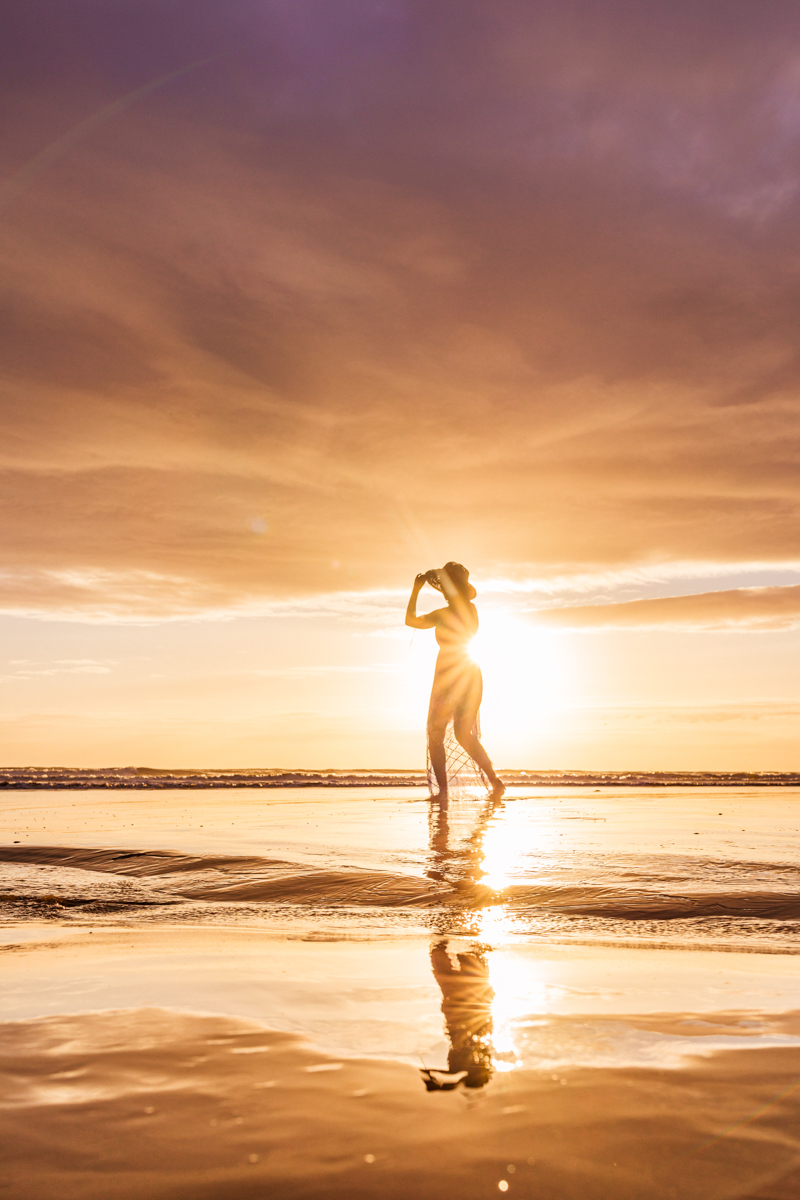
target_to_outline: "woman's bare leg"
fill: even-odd
[[[444,733],[428,730],[428,754],[431,758],[431,763],[439,791],[437,797],[441,800],[447,800],[447,757],[445,753],[445,740]]]
[[[429,720],[427,729],[428,747],[428,752],[438,788],[438,799],[447,800],[448,792],[445,745],[444,747],[445,728],[439,720]]]
[[[474,711],[457,717],[454,724],[454,734],[460,746],[467,752],[490,781],[493,798],[500,798],[506,790],[505,786],[496,774],[491,761],[486,751],[473,731],[478,708]]]
[[[474,732],[482,698],[483,687],[482,676],[477,667],[465,679],[465,686],[454,716],[454,734],[458,743],[470,756],[490,781],[492,798],[498,799],[505,793],[505,786],[496,774],[489,756]]]

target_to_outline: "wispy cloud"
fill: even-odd
[[[536,618],[541,623],[575,630],[602,629],[723,630],[775,631],[800,626],[800,586],[748,588],[616,603],[558,608],[538,611]]]
[[[0,676],[3,681],[9,681],[61,675],[106,675],[111,673],[113,664],[106,660],[101,662],[93,659],[61,659],[50,662],[43,662],[27,659],[10,660],[10,665],[14,670]]]

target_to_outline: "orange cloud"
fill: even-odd
[[[600,605],[577,606],[536,612],[536,621],[575,630],[589,629],[740,630],[762,631],[788,629],[800,625],[800,586],[741,588],[739,589]]]
[[[218,611],[288,596],[397,586],[417,570],[454,556],[486,575],[501,567],[544,577],[564,569],[613,570],[649,560],[782,562],[797,555],[800,282],[796,272],[797,30],[778,6],[579,4],[569,18],[552,4],[338,4],[335,22],[324,3],[213,6],[194,3],[98,8],[75,0],[68,23],[21,14],[5,77],[19,121],[4,149],[7,176],[30,181],[4,209],[0,343],[4,380],[0,453],[4,572],[0,602],[11,611],[95,611],[104,604],[131,616]],[[216,59],[95,128],[34,178],[25,164],[144,83],[212,53]]]

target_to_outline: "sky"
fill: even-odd
[[[800,350],[800,16],[782,0],[94,0],[9,0],[0,16],[0,365],[1,371],[0,762],[20,764],[408,768],[424,763],[424,720],[435,649],[431,635],[403,628],[403,608],[414,574],[453,558],[466,564],[480,595],[484,741],[498,766],[535,769],[798,770],[800,699]]]

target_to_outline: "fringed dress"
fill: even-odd
[[[427,776],[431,794],[437,794],[438,786],[430,756],[430,735],[432,726],[444,736],[448,793],[450,797],[484,795],[490,786],[488,778],[456,739],[455,725],[458,720],[471,720],[469,729],[480,740],[479,711],[483,687],[480,667],[469,654],[468,645],[478,629],[478,617],[474,605],[464,602],[463,611],[456,612],[452,608],[441,610],[441,620],[436,623],[435,635],[440,648],[435,670],[428,715],[428,741]]]

